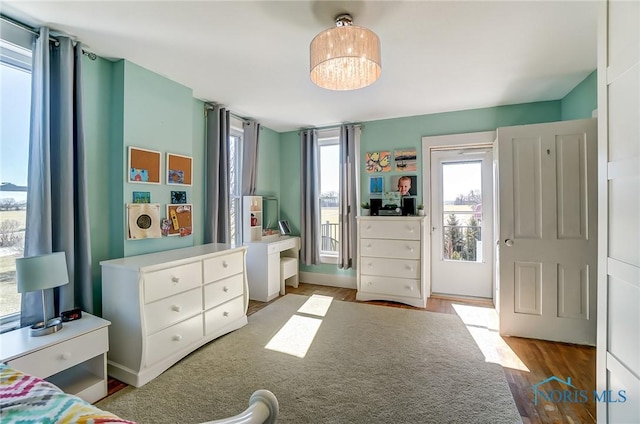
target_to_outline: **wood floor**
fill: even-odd
[[[573,385],[577,388],[590,391],[595,390],[596,359],[595,348],[584,346],[513,337],[502,338],[490,328],[481,328],[487,336],[485,343],[493,343],[492,347],[503,365],[505,376],[524,424],[553,423],[586,424],[595,423],[596,409],[595,403],[591,400],[585,403],[555,403],[540,401],[535,406],[534,399],[533,385],[554,375],[562,378],[571,377]],[[492,302],[477,300],[433,297],[428,299],[427,308],[421,309],[393,302],[375,301],[365,303],[451,314],[457,314],[456,309],[461,305],[476,307],[481,311],[492,312]],[[286,287],[287,292],[309,296],[315,294],[330,296],[337,300],[355,302],[356,291],[352,289],[339,288],[301,283],[298,288]],[[267,303],[254,301],[249,302],[248,315],[255,313],[277,299]],[[127,386],[114,379],[109,379],[109,395]],[[565,388],[553,382],[545,387],[549,390],[561,390]],[[474,334],[479,332],[477,328],[473,328]]]

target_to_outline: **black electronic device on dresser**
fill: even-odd
[[[401,203],[400,208],[393,207],[394,208],[384,207],[382,205],[382,198],[370,198],[371,214],[373,216],[407,216],[416,215],[416,197],[412,196],[405,196],[401,198]],[[395,210],[400,209],[400,211]]]

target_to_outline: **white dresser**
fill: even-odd
[[[429,273],[429,256],[427,240],[427,220],[425,216],[397,217],[386,216],[382,217],[370,216],[372,217],[358,217],[358,239],[357,292],[356,299],[360,301],[379,300],[395,301],[422,308],[426,307],[426,299],[430,296]]]
[[[214,243],[101,262],[102,270],[102,293],[103,317],[112,322],[109,333],[108,374],[119,380],[139,388],[156,377],[186,355],[204,344],[222,335],[246,325],[247,321],[248,291],[246,267],[246,248]]]

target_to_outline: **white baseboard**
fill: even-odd
[[[327,286],[343,288],[356,289],[356,276],[348,276],[328,274],[308,272],[300,272],[299,277],[299,281],[305,283]]]

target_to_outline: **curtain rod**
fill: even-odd
[[[206,111],[211,110],[213,110],[215,106],[226,107],[222,105],[215,102],[209,102],[205,101],[205,109]],[[229,111],[230,116],[242,121],[245,123],[247,123],[251,121],[250,119],[239,116],[233,112]]]
[[[0,13],[0,19],[6,22],[24,30],[33,34],[36,36],[40,35],[38,31],[37,31],[32,27],[8,17]],[[95,53],[82,49],[82,53],[87,56],[91,60],[96,60],[97,56]],[[59,44],[59,40],[53,36],[49,35],[49,41],[54,43],[57,47]]]

